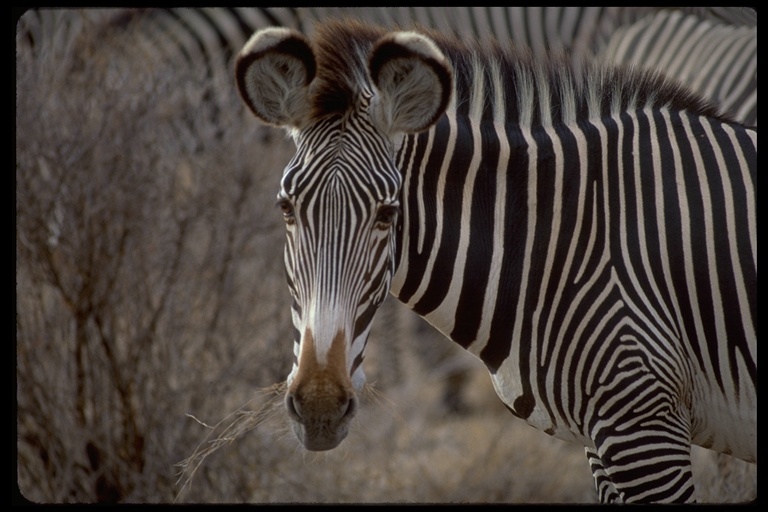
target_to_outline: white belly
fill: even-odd
[[[752,386],[742,385],[737,397],[725,397],[720,390],[711,385],[701,378],[695,388],[692,403],[693,444],[731,455],[749,462],[757,462],[757,406],[756,391]]]

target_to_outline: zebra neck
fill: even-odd
[[[583,260],[569,262],[569,272],[555,278],[570,285],[600,264],[599,244],[586,248],[589,237],[582,231],[590,228],[602,207],[593,201],[597,179],[589,174],[596,171],[578,158],[586,152],[583,140],[557,136],[554,130],[523,133],[519,127],[489,123],[481,125],[444,116],[430,132],[406,138],[398,154],[398,165],[404,174],[401,202],[403,213],[398,230],[395,273],[391,289],[394,295],[448,337],[477,355],[491,368],[508,356],[512,343],[526,342],[530,327],[515,322],[529,317],[540,304],[525,288],[535,279],[544,284],[549,278],[547,264],[574,259],[573,254],[583,254]],[[587,222],[577,222],[579,216]]]
[[[505,225],[510,225],[518,198],[509,195],[507,167],[510,163],[510,145],[506,136],[501,139],[493,129],[475,130],[470,123],[458,121],[453,117],[444,116],[430,132],[406,138],[398,155],[398,166],[405,173],[401,201],[403,211],[397,237],[396,270],[391,292],[443,333],[467,349],[476,341],[487,338],[491,327],[482,323],[482,310],[491,307],[496,300],[494,285],[502,279],[501,272],[510,270],[494,264],[502,261],[505,237]],[[460,322],[456,321],[458,311],[463,311]]]

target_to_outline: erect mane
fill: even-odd
[[[511,42],[503,45],[495,40],[459,39],[452,35],[445,35],[424,27],[413,25],[399,30],[415,30],[431,37],[453,65],[454,73],[454,107],[459,114],[469,114],[470,105],[476,105],[472,97],[478,82],[478,70],[482,70],[484,87],[481,116],[492,116],[497,105],[492,105],[491,100],[503,98],[505,122],[535,125],[571,121],[591,116],[605,116],[630,108],[661,106],[730,121],[719,109],[697,94],[657,72],[643,71],[599,62],[594,60],[575,65],[563,55],[554,55],[547,59],[534,59],[528,49],[517,47]],[[312,92],[313,118],[317,119],[334,114],[342,115],[350,111],[364,92],[373,90],[367,74],[368,56],[376,41],[395,28],[372,25],[356,19],[347,18],[322,22],[317,25],[313,39],[317,60],[317,76]],[[499,84],[503,91],[498,95],[494,84]]]
[[[351,18],[342,20],[332,20],[317,25],[313,42],[315,47],[317,63],[317,76],[313,85],[312,101],[313,105],[313,116],[317,118],[332,114],[343,114],[353,107],[363,90],[372,90],[367,73],[368,56],[375,42],[389,31],[385,28],[364,23]]]

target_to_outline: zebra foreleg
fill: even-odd
[[[622,502],[629,503],[686,503],[694,501],[694,488],[691,462],[688,423],[675,414],[664,414],[659,412],[644,421],[636,418],[632,422],[618,423],[609,427],[603,427],[595,436],[595,449],[588,448],[586,452],[594,477],[600,503]]]
[[[598,500],[601,503],[610,503],[623,502],[615,487],[611,481],[598,455],[588,447],[585,447],[585,451],[595,482]]]

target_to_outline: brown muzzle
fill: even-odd
[[[346,341],[343,331],[335,336],[327,355],[327,359],[323,365],[318,360],[315,342],[311,330],[307,330],[303,339],[297,374],[288,389],[285,399],[286,406],[295,434],[307,450],[316,451],[330,450],[338,446],[347,434],[350,421],[354,416],[358,407],[358,400],[352,386],[346,361]]]

